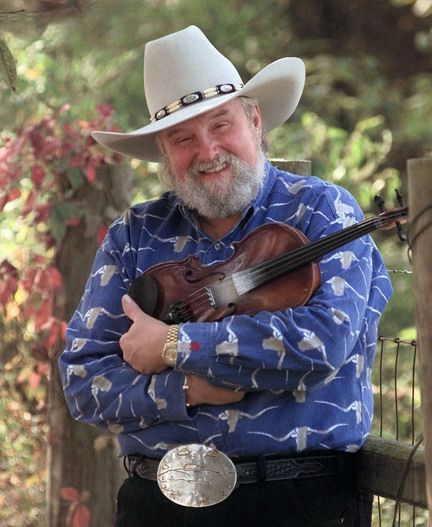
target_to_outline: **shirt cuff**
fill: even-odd
[[[176,370],[187,372],[190,371],[202,377],[206,378],[208,374],[208,370],[211,365],[212,359],[214,360],[215,341],[216,327],[217,323],[183,323],[180,330],[178,350],[176,365]]]

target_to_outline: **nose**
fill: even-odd
[[[208,133],[204,133],[199,137],[198,144],[198,148],[197,157],[199,161],[209,161],[214,159],[220,152],[220,148],[217,141],[215,137]]]

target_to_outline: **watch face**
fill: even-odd
[[[170,364],[174,364],[176,362],[177,350],[177,342],[174,343],[170,342],[171,343],[166,343],[163,352],[163,356],[166,361]]]

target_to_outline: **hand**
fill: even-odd
[[[188,388],[185,390],[186,396],[186,401],[190,406],[201,404],[223,405],[237,402],[243,399],[245,392],[241,391],[235,391],[213,386],[204,379],[194,374],[188,373],[186,379]]]
[[[136,370],[142,373],[147,374],[159,373],[168,367],[162,357],[162,351],[166,340],[169,327],[168,325],[144,313],[128,294],[122,297],[122,304],[124,312],[133,323],[127,332],[121,336],[119,343],[123,353],[124,360],[128,363]]]

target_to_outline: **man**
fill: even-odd
[[[363,445],[372,421],[371,373],[379,318],[392,291],[385,267],[370,237],[362,237],[326,254],[320,261],[320,285],[304,305],[261,309],[249,314],[235,313],[215,321],[194,321],[193,316],[171,325],[144,312],[127,293],[133,281],[152,266],[195,256],[204,270],[233,256],[237,244],[260,225],[290,225],[313,242],[363,219],[359,207],[346,190],[313,177],[304,178],[278,170],[266,161],[262,148],[264,130],[269,131],[286,121],[296,108],[304,85],[304,65],[298,58],[284,58],[269,65],[244,85],[233,65],[215,49],[199,29],[193,26],[146,44],[144,63],[145,94],[152,122],[131,133],[94,132],[95,140],[112,149],[141,159],[160,162],[160,178],[173,189],[154,201],[132,207],[111,227],[99,251],[81,303],[69,324],[66,348],[60,359],[65,394],[73,416],[81,421],[117,432],[129,475],[118,494],[117,526],[225,525],[322,526],[370,524],[370,497],[359,495],[355,487],[354,454]],[[150,290],[144,292],[144,303],[156,295]],[[260,240],[252,251],[260,251]]]

